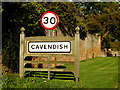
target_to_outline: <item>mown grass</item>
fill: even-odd
[[[118,63],[119,57],[99,57],[95,58],[84,60],[80,62],[80,82],[78,83],[74,82],[74,75],[71,73],[57,73],[51,72],[51,80],[47,80],[47,72],[34,72],[34,74],[30,72],[26,72],[26,77],[22,78],[21,78],[17,75],[3,75],[2,82],[2,88],[118,88]],[[63,66],[67,68],[68,69],[73,69],[73,66],[67,64]]]

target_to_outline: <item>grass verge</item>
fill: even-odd
[[[2,88],[118,88],[118,63],[119,57],[97,57],[95,58],[89,59],[81,61],[80,64],[80,82],[78,83],[74,82],[74,75],[71,73],[66,73],[60,72],[54,73],[56,72],[51,72],[51,80],[48,81],[47,78],[47,72],[26,72],[27,77],[23,78],[21,78],[17,75],[3,75],[2,79]],[[71,69],[75,68],[71,65],[66,64],[66,65],[63,66],[67,68],[65,69]]]

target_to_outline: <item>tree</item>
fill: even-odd
[[[106,43],[106,41],[108,38],[108,42],[114,41],[115,39],[115,38],[119,40],[120,40],[119,36],[120,34],[120,15],[119,4],[117,3],[107,3],[107,7],[104,7],[103,11],[99,13],[99,12],[95,14],[91,13],[93,14],[90,14],[87,22],[87,25],[89,32],[93,34],[94,33],[101,33],[102,35],[102,40],[104,40],[103,42],[101,43]],[[108,48],[112,48],[111,47],[109,42]],[[107,36],[109,33],[110,35],[107,37]],[[103,39],[107,39],[105,40]]]
[[[81,3],[81,4],[84,8],[83,12],[84,10],[84,15],[92,14],[96,14],[102,12],[104,8],[105,7],[106,7],[108,3],[104,2],[84,2],[86,3]],[[95,1],[96,1],[97,0],[95,0]]]
[[[115,51],[120,51],[120,42],[116,39],[115,41],[111,43],[112,49]]]
[[[32,10],[29,12],[33,12],[31,13],[27,13],[27,16],[29,16],[29,20],[33,19],[32,18],[37,20],[32,20],[36,22],[33,22],[29,25],[33,26],[37,26],[36,25],[40,26],[39,23],[39,19],[42,14],[47,11],[52,11],[56,13],[59,17],[60,21],[58,26],[63,32],[64,33],[65,33],[71,36],[74,36],[74,29],[80,21],[81,20],[75,19],[77,18],[79,14],[77,13],[79,13],[79,9],[80,7],[78,3],[64,2],[56,2],[42,3],[38,3],[32,2],[30,3],[26,3],[22,4],[22,9],[23,7],[26,11],[29,10],[27,11]],[[34,9],[34,13],[33,11]],[[66,28],[67,26],[67,30]]]
[[[74,30],[77,25],[80,21],[81,20],[77,19],[79,11],[79,7],[78,3],[58,2],[54,3],[54,2],[49,3],[45,2],[31,2],[27,3],[25,2],[21,3],[17,2],[16,3],[12,2],[6,3],[5,1],[3,4],[3,13],[2,11],[3,17],[2,21],[3,25],[3,51],[2,49],[3,55],[3,64],[7,65],[10,68],[14,71],[17,72],[19,67],[18,68],[19,58],[19,41],[20,29],[21,27],[25,27],[26,30],[25,31],[26,36],[45,36],[45,32],[44,28],[40,25],[40,21],[39,21],[41,16],[44,12],[49,11],[49,10],[55,12],[59,17],[60,21],[58,27],[66,33],[71,36],[74,36]],[[64,28],[67,27],[67,29]]]

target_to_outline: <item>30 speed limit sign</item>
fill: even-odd
[[[41,15],[40,22],[43,28],[47,29],[45,30],[49,30],[53,29],[58,25],[59,19],[57,15],[56,13],[55,15],[55,13],[51,11],[49,11],[45,12],[42,16]]]

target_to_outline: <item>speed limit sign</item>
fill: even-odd
[[[53,29],[58,25],[59,19],[56,13],[55,13],[51,11],[49,11],[45,12],[42,16],[41,15],[40,22],[43,28],[47,29],[45,30],[49,30]]]

